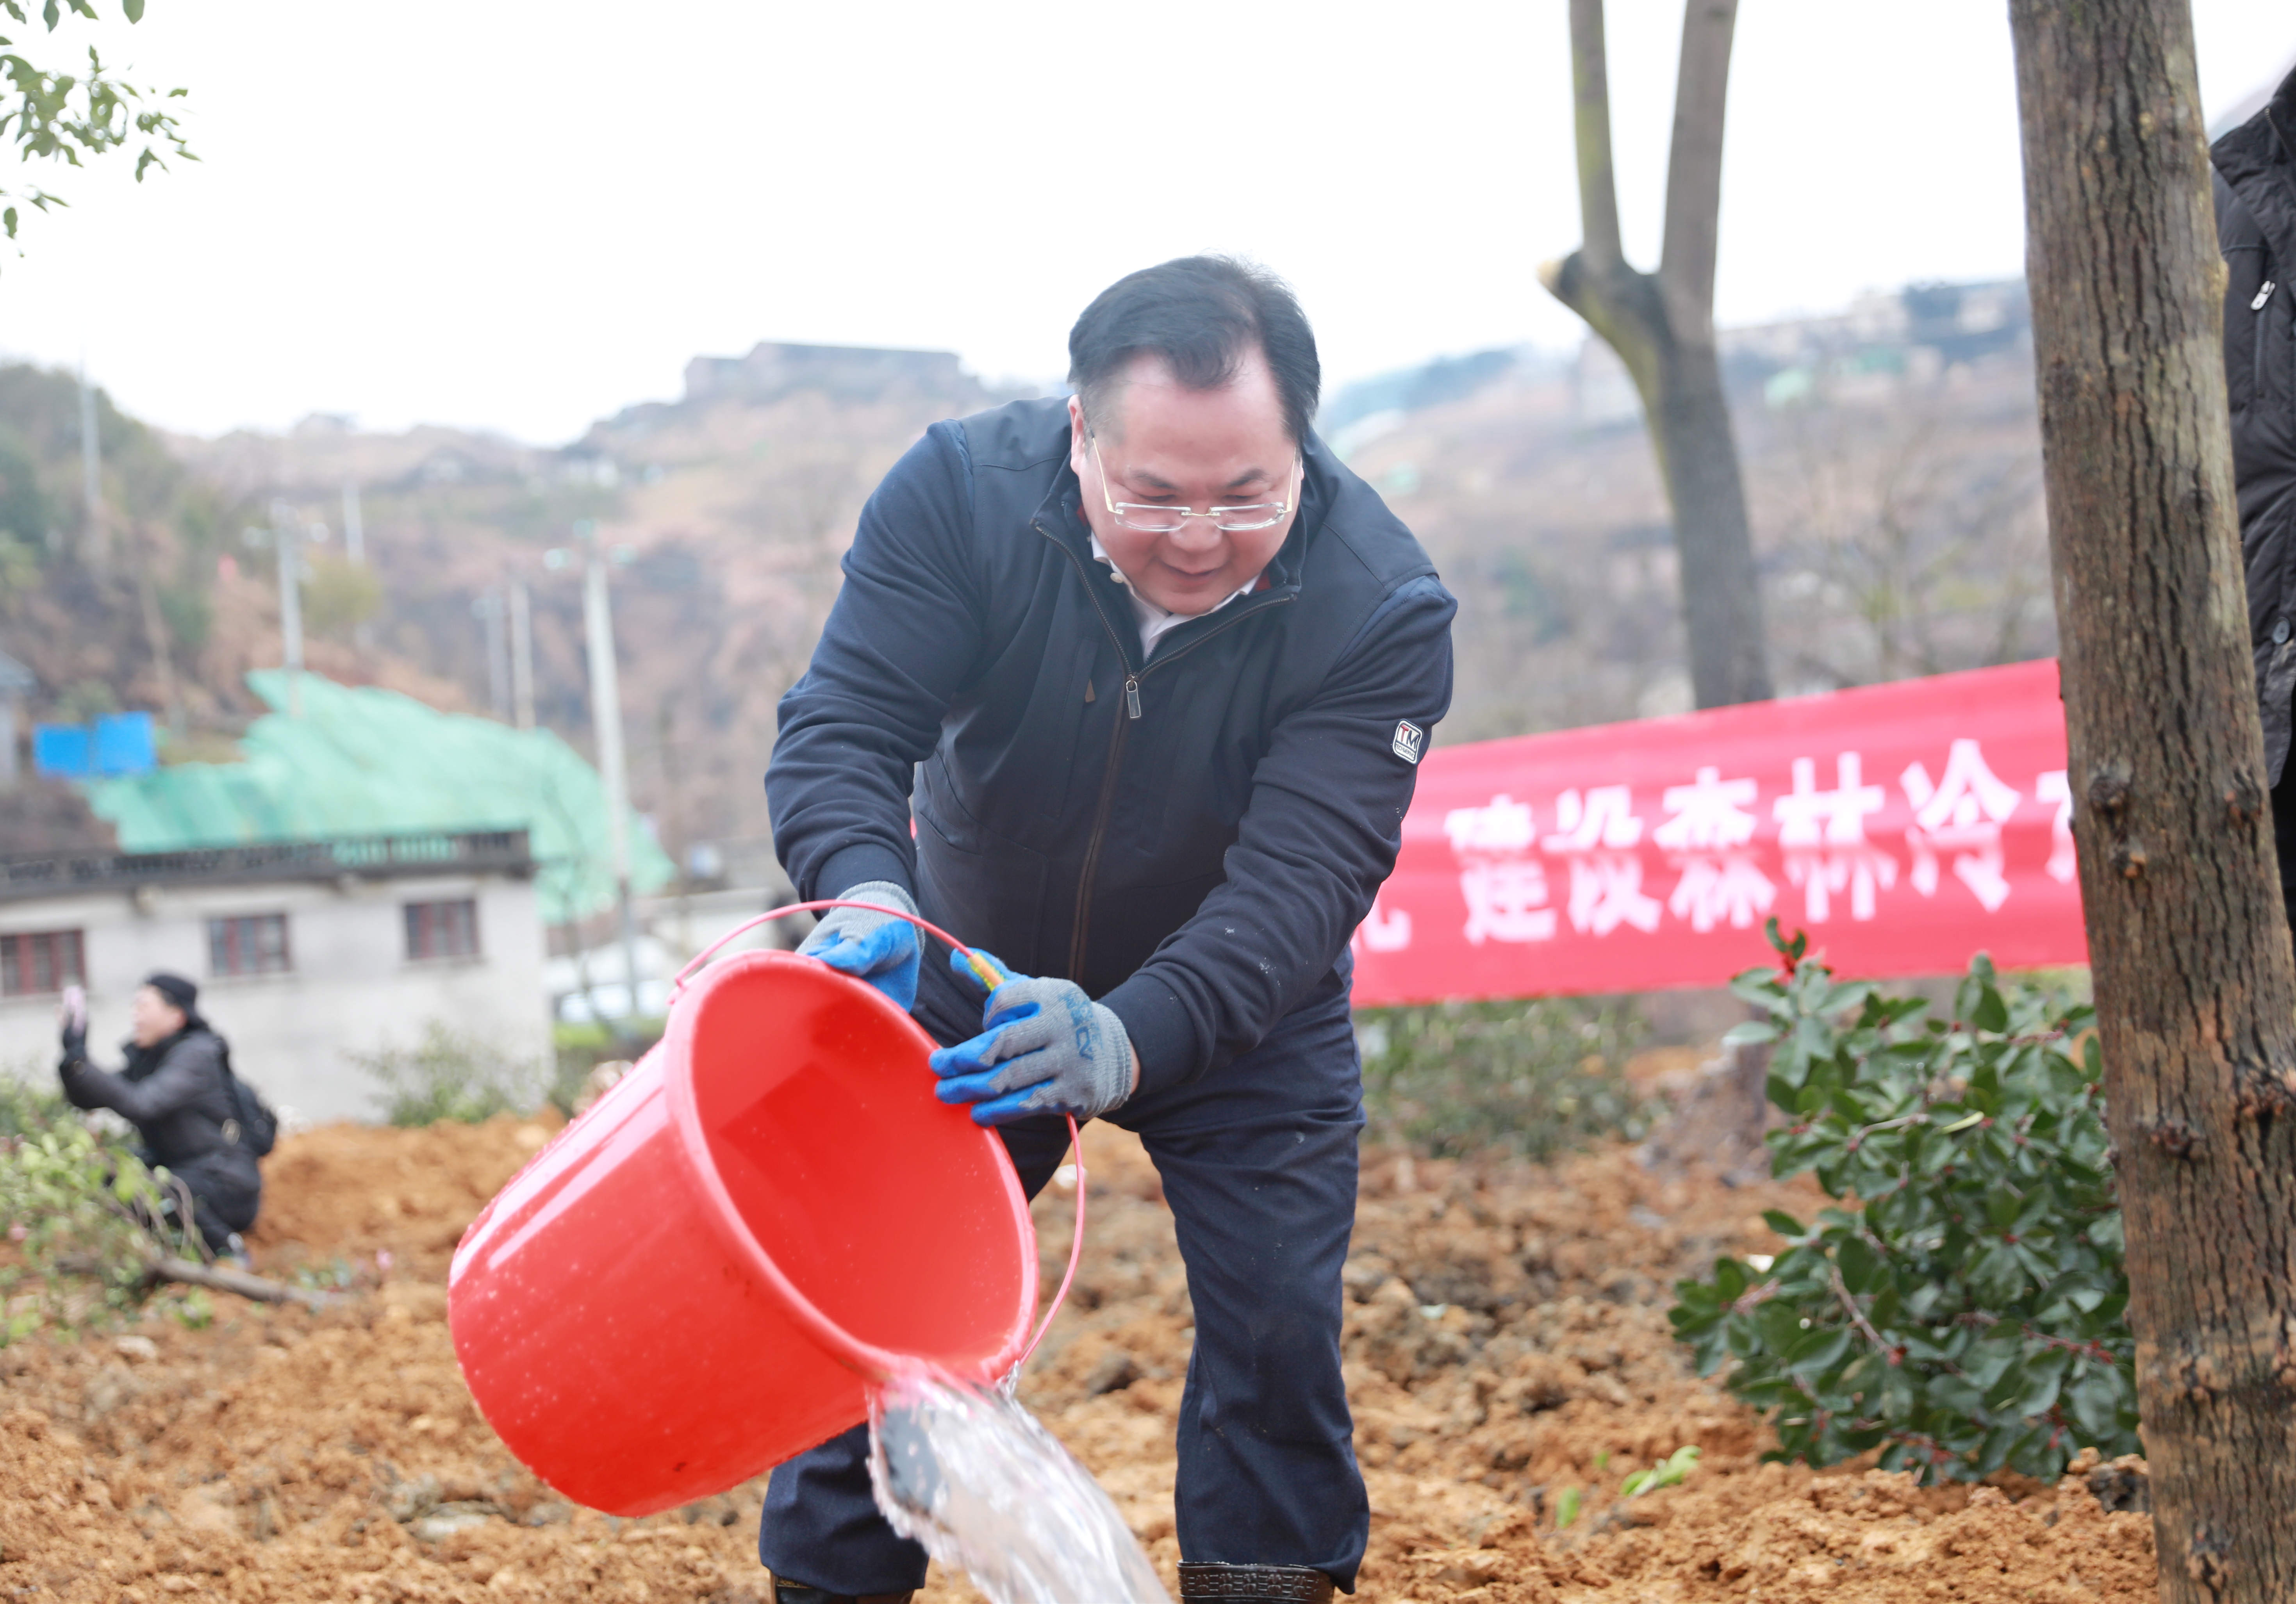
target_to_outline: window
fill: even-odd
[[[275,913],[209,920],[208,924],[211,973],[218,978],[288,972],[291,968],[286,914]]]
[[[475,900],[463,899],[405,904],[406,946],[407,961],[476,957],[480,953]]]
[[[82,931],[70,930],[0,935],[0,996],[29,996],[59,993],[65,985],[85,984]]]

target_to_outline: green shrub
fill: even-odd
[[[50,1326],[73,1328],[106,1322],[141,1305],[153,1287],[149,1269],[164,1244],[175,1245],[161,1225],[162,1183],[125,1147],[103,1139],[57,1093],[0,1075],[0,1236],[7,1251],[0,1252],[0,1346]]]
[[[666,1019],[656,1019],[614,1025],[603,1022],[559,1023],[554,1027],[554,1065],[546,1095],[549,1102],[570,1118],[573,1116],[588,1079],[599,1064],[615,1060],[636,1061],[658,1043],[666,1027]]]
[[[1439,1157],[1500,1148],[1537,1159],[1605,1137],[1643,1135],[1648,1111],[1619,1068],[1644,1034],[1641,1019],[1630,1003],[1562,999],[1505,1002],[1463,1002],[1360,1011],[1357,1017],[1370,1136],[1420,1146]]]
[[[2001,1468],[2050,1480],[2083,1445],[2113,1455],[2139,1451],[2127,1283],[2091,1011],[2030,986],[2005,985],[1980,954],[1956,994],[1951,1021],[1926,1018],[1926,1000],[1882,997],[1871,984],[1836,982],[1824,966],[1803,960],[1807,937],[1784,940],[1770,922],[1782,968],[1741,974],[1733,988],[1769,1015],[1731,1034],[1775,1043],[1768,1094],[1793,1122],[1768,1134],[1775,1175],[1812,1173],[1828,1197],[1853,1206],[1823,1208],[1810,1224],[1777,1211],[1767,1218],[1792,1245],[1774,1260],[1720,1258],[1711,1279],[1680,1281],[1671,1321],[1706,1374],[1729,1360],[1728,1388],[1770,1416],[1784,1457],[1824,1466],[1879,1447],[1883,1468],[1917,1470],[1924,1480],[1980,1478]]]
[[[438,1020],[427,1023],[422,1041],[414,1047],[348,1055],[357,1067],[381,1083],[382,1090],[375,1095],[390,1125],[418,1127],[443,1121],[478,1123],[503,1111],[530,1112],[541,1103],[551,1080],[541,1064],[504,1053],[482,1040],[460,1035]]]

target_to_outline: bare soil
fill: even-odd
[[[2127,1600],[2154,1595],[2150,1518],[2124,1509],[2142,1466],[2080,1467],[2062,1483],[1918,1490],[1903,1476],[1763,1464],[1760,1422],[1687,1368],[1664,1319],[1671,1281],[1724,1251],[1766,1251],[1765,1206],[1808,1207],[1797,1189],[1651,1177],[1618,1149],[1546,1168],[1369,1157],[1349,1289],[1346,1351],[1374,1520],[1359,1598],[1381,1604],[1570,1600]],[[508,1458],[461,1386],[446,1327],[445,1264],[476,1208],[547,1138],[545,1127],[510,1119],[412,1132],[333,1126],[287,1139],[268,1166],[270,1202],[256,1248],[263,1269],[355,1277],[363,1290],[319,1314],[222,1299],[208,1330],[152,1319],[127,1332],[0,1349],[0,1597],[115,1604],[201,1598],[248,1601],[596,1600],[755,1604],[767,1595],[754,1546],[763,1484],[635,1523],[570,1508]],[[1087,1135],[1092,1222],[1079,1286],[1026,1383],[1023,1397],[1101,1478],[1169,1580],[1174,1562],[1171,1436],[1190,1333],[1189,1299],[1152,1166],[1125,1133],[1097,1125]],[[1620,1502],[1620,1479],[1687,1443],[1705,1454],[1686,1484]],[[1065,1257],[1073,1192],[1052,1187],[1036,1209],[1048,1288]],[[961,1581],[935,1576],[929,1604],[978,1600]],[[1558,1533],[1555,1512],[1564,1488],[1581,1489],[1584,1512]]]

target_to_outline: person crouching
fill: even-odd
[[[147,1166],[164,1166],[184,1185],[193,1202],[193,1221],[212,1254],[248,1263],[241,1233],[253,1226],[260,1205],[261,1178],[256,1154],[241,1130],[226,1044],[197,1011],[197,986],[183,977],[160,971],[150,976],[135,994],[125,1068],[117,1074],[102,1069],[86,1058],[85,1019],[66,1015],[59,1074],[64,1096],[77,1109],[111,1109],[134,1125],[141,1140],[139,1156]]]

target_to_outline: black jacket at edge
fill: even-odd
[[[1345,1001],[1349,939],[1392,865],[1417,768],[1396,751],[1398,723],[1429,733],[1450,701],[1452,601],[1419,544],[1372,490],[1310,438],[1300,515],[1255,593],[1168,634],[1144,665],[1125,592],[1089,553],[1063,401],[1028,401],[931,427],[871,496],[844,566],[846,579],[807,672],[783,700],[767,785],[778,853],[802,896],[826,896],[872,879],[910,886],[924,914],[1023,972],[1070,977],[1119,1015],[1142,1060],[1144,1092],[1193,1079],[1248,1051],[1283,1016],[1318,1000]],[[960,990],[937,953],[925,964],[917,1012],[947,1035],[978,1031],[980,999]]]
[[[2217,225],[2228,274],[2224,313],[2225,347],[2237,492],[2256,676],[2271,784],[2279,783],[2287,763],[2292,734],[2291,693],[2296,693],[2296,290],[2287,281],[2296,271],[2296,82],[2292,73],[2264,109],[2213,144]]]

